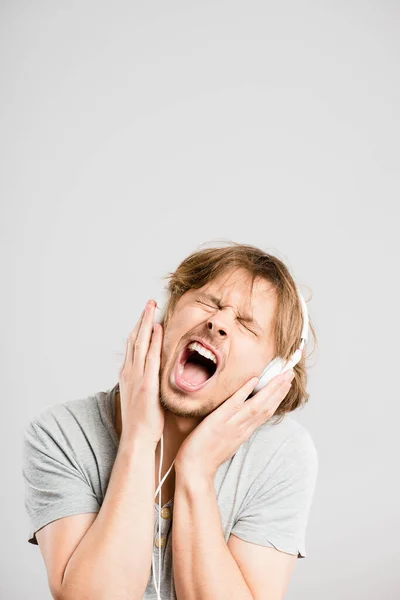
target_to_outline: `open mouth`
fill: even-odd
[[[203,388],[212,378],[218,369],[217,358],[214,354],[203,346],[199,342],[191,340],[185,347],[178,358],[174,374],[175,378],[175,382],[177,386],[187,392],[196,391]]]

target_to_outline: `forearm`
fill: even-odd
[[[154,523],[155,445],[137,437],[133,440],[121,441],[113,467],[105,497],[97,517],[77,547],[70,559],[64,574],[62,600],[89,598],[93,600],[139,600],[143,597],[150,573],[153,541]]]
[[[253,597],[245,581],[237,564],[225,542],[218,505],[212,481],[183,475],[176,471],[172,538],[172,548],[174,581],[178,600],[244,600],[253,600]]]

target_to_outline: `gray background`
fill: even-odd
[[[310,359],[309,404],[292,415],[309,429],[319,453],[319,477],[307,533],[307,559],[297,561],[286,600],[393,600],[400,596],[399,507],[399,400],[397,376],[398,327],[399,70],[399,4],[395,2],[199,2],[1,2],[1,230],[1,378],[3,402],[0,443],[2,461],[0,597],[9,600],[50,598],[41,550],[27,543],[28,523],[24,510],[20,455],[23,429],[33,415],[51,405],[107,389],[116,383],[127,337],[148,298],[162,299],[163,279],[188,253],[214,240],[232,240],[259,246],[286,261],[309,304],[320,344]]]

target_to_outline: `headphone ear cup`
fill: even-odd
[[[249,397],[250,397],[256,393],[264,387],[277,375],[281,373],[286,364],[286,362],[283,358],[279,357],[275,357],[264,369],[260,377],[258,382]]]

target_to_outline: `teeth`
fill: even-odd
[[[199,343],[197,342],[193,342],[188,345],[190,350],[194,350],[196,351],[200,354],[211,360],[216,364],[216,358],[214,354],[214,353],[207,349]]]

